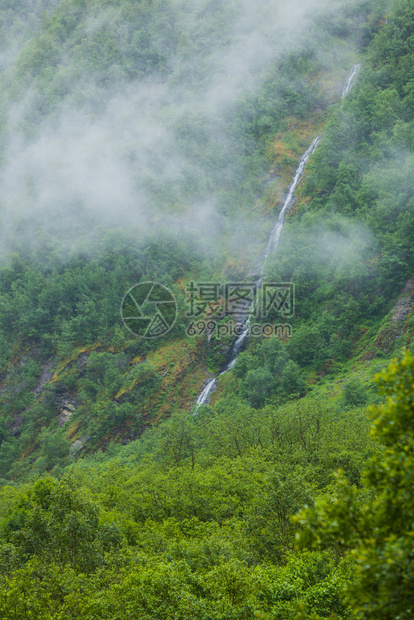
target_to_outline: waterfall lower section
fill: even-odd
[[[317,136],[309,147],[300,159],[299,164],[297,168],[283,205],[276,222],[271,232],[266,250],[264,256],[260,273],[260,278],[256,279],[257,288],[260,288],[262,279],[268,256],[276,251],[279,244],[281,234],[285,219],[285,215],[292,203],[295,192],[304,174],[305,167],[321,140],[321,136]],[[243,332],[234,343],[230,352],[229,361],[219,376],[229,372],[235,365],[237,358],[247,339],[249,331],[249,324],[250,320],[248,317],[244,324],[244,328]],[[196,402],[195,413],[198,407],[209,402],[212,393],[216,388],[219,377],[211,378],[204,387]],[[361,64],[355,64],[352,68],[343,89],[341,99],[344,100],[351,90],[357,75],[361,67]]]
[[[249,319],[247,319],[243,333],[236,340],[232,347],[229,361],[219,376],[228,373],[234,366],[238,356],[244,345],[247,339],[249,328]],[[218,378],[213,378],[205,385],[196,402],[196,408],[203,404],[208,404],[211,393],[216,389]]]
[[[211,393],[213,392],[216,387],[217,383],[217,379],[213,378],[207,383],[202,391],[199,396],[196,402],[196,405],[197,409],[200,405],[204,404],[207,404],[209,401]]]

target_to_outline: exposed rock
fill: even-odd
[[[376,356],[375,347],[387,355],[394,349],[397,339],[400,338],[404,330],[404,324],[409,314],[413,307],[414,301],[414,274],[406,283],[392,310],[391,310],[389,323],[378,334],[373,346],[363,352],[360,358],[362,360],[373,360]]]
[[[69,456],[73,458],[77,456],[81,450],[90,438],[88,435],[84,435],[79,439],[75,440],[71,445],[69,449]]]
[[[42,365],[42,369],[40,377],[34,389],[34,395],[38,395],[42,393],[44,384],[52,379],[53,375],[54,360],[51,360],[46,363]]]
[[[141,433],[140,433],[139,429],[130,429],[128,433],[125,434],[122,441],[122,445],[126,445],[133,441],[139,437]]]
[[[20,430],[24,422],[24,418],[21,414],[24,412],[20,411],[19,412],[15,412],[11,414],[11,415],[7,421],[6,426],[8,430],[13,437],[18,437],[20,434]]]
[[[4,370],[0,375],[0,394],[4,394],[6,393],[8,388],[6,380],[8,375],[7,370]]]
[[[403,323],[406,319],[408,314],[413,306],[414,300],[414,274],[407,282],[391,313],[391,320],[399,323]]]
[[[84,353],[80,353],[76,361],[76,365],[78,370],[81,374],[85,372],[86,370],[89,357],[89,353],[83,352]]]
[[[366,351],[361,355],[360,360],[365,361],[371,361],[376,358],[377,353],[374,349],[370,349]]]
[[[69,404],[74,405],[76,409],[82,402],[82,401],[72,396],[67,392],[62,389],[61,391],[57,391],[55,395],[55,403],[56,407],[62,409],[67,408]]]
[[[60,409],[60,412],[58,418],[58,422],[59,426],[63,426],[66,422],[68,422],[76,411],[76,406],[70,401],[66,401],[64,405],[65,406]]]

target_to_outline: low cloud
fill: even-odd
[[[105,36],[111,24],[116,23],[120,37],[129,24],[119,8],[101,9],[93,5],[71,36],[76,45],[66,40],[53,56],[58,69],[51,69],[49,82],[57,87],[47,92],[49,81],[35,78],[22,89],[20,98],[7,97],[3,107],[6,124],[3,141],[3,164],[0,171],[0,239],[4,250],[16,241],[29,243],[36,229],[44,229],[66,244],[76,243],[79,233],[97,226],[134,227],[144,233],[161,221],[175,231],[203,228],[202,235],[218,235],[223,218],[220,212],[221,183],[234,176],[232,157],[236,155],[240,146],[228,130],[228,115],[237,103],[259,87],[267,65],[285,53],[299,49],[309,35],[315,15],[332,7],[332,2],[295,0],[287,4],[276,0],[262,0],[254,5],[246,1],[225,3],[207,0],[194,4],[184,0],[174,0],[163,22],[153,24],[154,53],[165,54],[165,71],[158,70],[126,82],[116,61],[101,73],[90,74],[88,67],[78,68],[74,59],[86,41]],[[19,77],[11,70],[3,80],[10,87]],[[339,10],[345,2],[337,0]],[[57,99],[50,105],[48,97]]]

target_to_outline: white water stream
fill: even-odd
[[[321,140],[321,136],[317,136],[309,147],[300,159],[299,164],[297,168],[284,203],[276,222],[271,232],[262,264],[261,274],[257,284],[259,289],[268,256],[276,251],[279,244],[281,232],[284,224],[286,213],[292,202],[296,190],[303,176],[305,167]],[[248,318],[245,323],[243,332],[237,339],[233,345],[230,356],[230,360],[219,376],[229,372],[234,366],[238,356],[248,336],[250,319]],[[198,407],[209,402],[211,394],[215,389],[217,384],[218,378],[214,377],[206,384],[197,399],[195,409],[195,413]],[[361,64],[356,64],[352,68],[342,92],[342,100],[348,95],[353,85],[356,76],[360,68]]]
[[[270,234],[269,240],[264,258],[261,275],[263,275],[263,273],[267,259],[270,253],[274,253],[278,246],[282,229],[284,224],[285,216],[287,210],[291,204],[294,194],[301,179],[302,179],[305,167],[311,156],[315,151],[322,137],[317,136],[301,158],[294,177],[289,189],[287,197],[277,219],[276,223]]]
[[[342,92],[342,99],[346,98],[352,88],[355,78],[361,67],[361,65],[359,64],[355,64],[352,68]]]

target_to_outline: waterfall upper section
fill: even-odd
[[[278,246],[282,229],[285,221],[285,215],[291,204],[297,187],[303,176],[306,164],[307,164],[311,156],[315,151],[322,137],[317,136],[301,158],[286,198],[278,217],[276,223],[271,232],[264,258],[262,266],[261,275],[262,277],[267,259],[270,253],[274,253]]]
[[[345,85],[342,92],[342,100],[345,99],[351,90],[354,83],[356,77],[362,65],[358,63],[353,66],[349,74]]]

